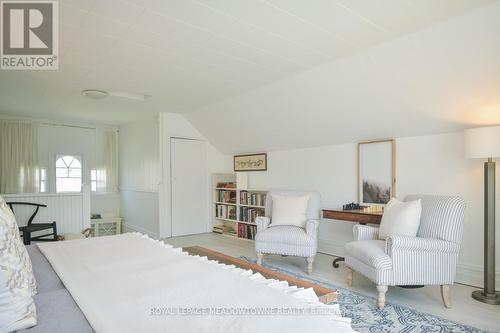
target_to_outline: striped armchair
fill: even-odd
[[[261,265],[264,254],[273,254],[306,257],[308,266],[307,269],[308,274],[312,274],[312,267],[317,250],[317,237],[321,208],[321,200],[319,192],[291,191],[270,191],[266,197],[266,211],[267,217],[256,217],[257,233],[255,237],[255,249],[257,253],[257,263]],[[275,194],[285,196],[298,196],[309,195],[308,207],[306,212],[308,221],[305,228],[284,225],[272,226],[271,215],[272,217],[272,195]]]
[[[385,240],[378,240],[378,228],[364,225],[355,225],[353,231],[355,240],[345,245],[345,261],[349,269],[347,280],[348,286],[352,284],[353,270],[360,273],[370,279],[377,285],[378,295],[377,306],[382,309],[385,305],[385,294],[389,286],[436,285],[441,285],[441,293],[445,307],[451,307],[449,297],[450,287],[454,282],[459,251],[462,240],[465,203],[463,199],[453,196],[412,195],[405,198],[405,202],[421,198],[422,210],[420,225],[416,237],[400,236],[390,236]]]

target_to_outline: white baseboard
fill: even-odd
[[[481,288],[483,287],[484,280],[483,273],[483,266],[473,264],[459,263],[457,266],[456,278],[456,282]],[[328,254],[336,256],[343,256],[344,250],[344,243],[334,242],[329,240],[319,239],[318,244],[318,251]],[[496,284],[497,288],[500,287],[500,269],[496,269]]]
[[[138,232],[146,234],[153,238],[158,239],[159,239],[158,235],[157,233],[135,225],[125,223],[123,224],[122,225],[122,231],[125,232]]]
[[[484,283],[483,266],[479,265],[471,264],[460,263],[457,265],[456,282],[462,283],[482,288]],[[496,269],[495,273],[496,278],[495,284],[497,291],[500,286],[500,269]]]

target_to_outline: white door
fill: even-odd
[[[178,236],[208,232],[208,219],[207,202],[208,198],[206,160],[206,146],[205,142],[196,140],[171,138],[171,192],[172,236]]]

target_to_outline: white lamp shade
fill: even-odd
[[[469,129],[465,130],[464,134],[465,146],[465,156],[468,158],[495,158],[500,157],[500,126],[493,126],[491,127],[485,127]]]

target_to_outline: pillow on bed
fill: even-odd
[[[36,318],[36,311],[34,301],[32,296],[36,293],[36,281],[33,274],[31,263],[25,247],[23,243],[20,239],[18,227],[12,212],[0,195],[0,301],[0,332],[10,332],[31,327],[37,323]]]
[[[34,277],[31,260],[22,240],[20,234],[16,219],[12,211],[8,206],[3,198],[0,195],[0,219],[5,219],[7,225],[11,227],[16,239],[23,245],[19,250],[20,260],[23,266],[23,270],[26,274],[29,280],[29,286],[31,290],[31,293],[33,296],[37,294],[37,286],[35,277]]]

